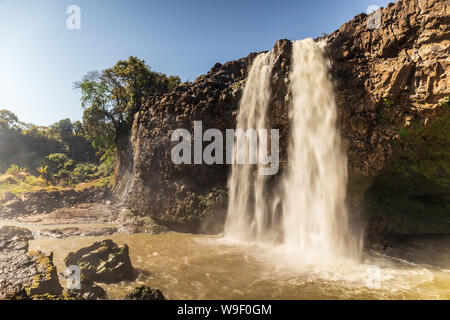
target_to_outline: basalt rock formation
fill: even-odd
[[[330,76],[334,82],[341,130],[349,165],[348,201],[354,215],[364,218],[369,234],[404,233],[450,233],[450,156],[449,117],[450,77],[449,73],[450,19],[450,5],[446,0],[403,0],[390,5],[370,15],[360,14],[330,35],[317,39],[322,42],[330,62]],[[173,229],[186,231],[219,232],[224,219],[227,205],[227,179],[230,167],[226,165],[174,165],[171,160],[171,149],[178,142],[171,142],[171,134],[175,129],[183,128],[193,132],[193,121],[202,121],[203,129],[214,128],[222,130],[235,128],[237,110],[249,67],[257,53],[252,53],[247,57],[215,66],[206,74],[166,95],[147,97],[142,110],[136,115],[130,140],[130,150],[120,150],[131,155],[127,167],[120,169],[115,192],[136,215],[147,216]],[[278,40],[273,48],[274,58],[271,87],[272,93],[269,108],[270,127],[280,129],[280,172],[271,178],[275,186],[285,164],[290,124],[289,115],[290,102],[289,75],[291,65],[292,43],[288,40]]]

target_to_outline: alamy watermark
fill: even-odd
[[[237,164],[241,165],[248,164],[258,165],[258,174],[263,175],[274,175],[278,173],[279,167],[279,129],[270,129],[270,154],[269,151],[269,129],[226,129],[225,142],[222,132],[218,129],[208,129],[203,133],[202,121],[194,121],[193,145],[193,164],[205,164],[209,165],[218,164]],[[175,129],[171,136],[171,142],[179,142],[171,149],[171,159],[173,163],[177,165],[186,164],[192,164],[192,137],[190,132],[186,129]],[[203,150],[203,142],[211,142],[206,146]]]
[[[71,290],[80,290],[81,288],[81,271],[79,267],[75,265],[71,265],[66,269],[64,273],[67,278],[67,288]]]
[[[379,6],[375,5],[370,5],[367,9],[366,11],[368,15],[370,15],[367,20],[367,28],[371,30],[376,29],[380,29],[381,27],[381,9]]]
[[[66,13],[70,15],[67,19],[66,21],[66,25],[67,29],[72,30],[80,30],[81,28],[81,10],[79,6],[75,5],[71,5],[67,7],[66,12]]]

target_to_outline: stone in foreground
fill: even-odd
[[[87,279],[85,281],[107,283],[117,283],[123,281],[132,280],[135,278],[135,274],[129,255],[129,247],[125,244],[119,246],[110,239],[93,243],[90,247],[83,248],[74,253],[72,252],[66,257],[64,261],[67,267],[74,265],[77,265],[80,269],[82,278]]]
[[[32,240],[33,236],[31,231],[25,228],[13,226],[4,226],[0,228],[0,239],[11,239],[16,237],[19,238],[23,238],[28,240]]]
[[[13,238],[8,240],[0,239],[0,299],[21,299],[32,298],[37,295],[60,295],[63,290],[59,282],[56,268],[53,263],[53,253],[47,255],[39,251],[28,252],[28,240],[21,238]]]
[[[132,292],[126,295],[125,299],[128,300],[167,300],[163,294],[159,289],[151,289],[150,287],[143,285],[136,287]]]

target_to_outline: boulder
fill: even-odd
[[[80,289],[68,289],[66,293],[67,297],[79,300],[98,300],[106,298],[106,293],[104,289],[98,285],[88,280],[83,278],[81,281],[81,285]]]
[[[7,217],[9,217],[15,214],[23,212],[24,208],[24,206],[23,202],[20,198],[16,197],[12,198],[12,199],[5,202],[1,205],[0,214],[0,216]]]
[[[31,231],[25,228],[13,226],[4,226],[0,228],[0,239],[11,239],[16,237],[19,238],[24,238],[28,240],[32,240],[33,236]]]
[[[110,239],[93,243],[90,247],[83,248],[74,253],[72,252],[66,257],[64,261],[67,267],[72,265],[76,265],[80,268],[82,277],[83,277],[88,281],[106,283],[115,283],[128,280],[132,280],[135,278],[135,274],[129,255],[129,247],[125,244],[119,246]]]
[[[39,251],[33,251],[28,253],[30,260],[34,265],[38,273],[33,279],[31,285],[26,287],[25,289],[28,295],[28,296],[48,294],[53,295],[58,295],[62,293],[62,288],[59,282],[57,270],[53,263],[53,252],[47,255]]]
[[[143,285],[140,286],[136,287],[133,291],[125,296],[126,301],[127,300],[167,300],[163,294],[159,289],[153,289],[147,286]]]
[[[15,194],[8,191],[3,194],[3,195],[0,199],[0,203],[4,203],[14,199],[18,197]]]
[[[0,239],[0,299],[17,299],[32,298],[38,295],[61,295],[62,289],[58,279],[56,268],[53,263],[53,257],[52,253],[47,255],[39,251],[28,252],[28,241],[23,238],[15,237],[11,239]]]

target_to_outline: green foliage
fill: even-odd
[[[54,153],[56,154],[51,154],[47,156],[43,159],[42,164],[43,166],[47,166],[47,171],[49,176],[53,176],[57,174],[62,170],[64,169],[64,167],[69,160],[69,159],[66,154],[58,153]]]
[[[116,158],[116,152],[114,148],[110,148],[110,149],[106,151],[100,160],[101,162],[100,166],[98,168],[98,175],[103,177],[112,176],[114,172],[116,164],[117,159]]]
[[[17,165],[14,165],[14,164],[10,166],[6,172],[8,174],[12,175],[16,175],[24,170],[22,169]]]
[[[48,177],[48,166],[42,166],[37,169],[37,170],[42,178],[46,179],[47,181]]]
[[[396,155],[377,176],[373,184],[365,196],[365,211],[370,215],[375,216],[386,224],[383,228],[406,234],[419,233],[448,233],[450,229],[450,163],[450,110],[446,109],[442,114],[431,119],[426,125],[418,120],[413,120],[409,127],[400,129],[399,134],[401,138],[401,147]]]
[[[385,124],[390,122],[389,109],[393,108],[395,104],[394,102],[396,98],[392,97],[387,97],[382,100],[377,113],[377,122],[380,124]]]
[[[392,108],[394,105],[394,101],[392,97],[388,97],[383,99],[383,106],[386,108]]]
[[[21,123],[14,114],[4,109],[0,114],[2,125],[0,125],[0,151],[0,173],[5,172],[6,168],[14,164],[27,168],[32,173],[37,173],[36,169],[41,165],[43,158],[51,154],[62,153],[78,162],[90,162],[94,163],[98,161],[97,156],[91,142],[83,134],[84,130],[80,121],[73,123],[68,119],[62,120],[48,127],[40,127],[29,124]]]
[[[50,132],[57,135],[63,139],[64,139],[73,135],[74,133],[74,127],[70,119],[63,119],[49,127]]]
[[[403,141],[407,142],[411,140],[413,133],[409,128],[402,128],[399,130],[399,134]]]
[[[2,109],[4,110],[0,110],[0,127],[7,128],[9,128],[19,124],[19,120],[17,116],[15,114],[8,110]]]
[[[114,141],[117,136],[130,131],[134,114],[141,108],[143,96],[154,94],[162,94],[170,91],[180,84],[180,77],[166,75],[152,71],[145,61],[132,56],[125,60],[118,61],[116,65],[100,72],[92,71],[85,75],[81,81],[75,83],[75,88],[81,90],[81,99],[82,105],[85,110],[83,117],[83,124],[86,135],[92,139],[97,148],[106,149],[114,145]]]
[[[85,182],[91,180],[95,177],[96,169],[96,168],[93,164],[79,163],[81,164],[77,164],[72,174],[73,181],[76,183]]]
[[[449,95],[446,99],[441,102],[440,103],[439,105],[440,107],[449,109],[450,107],[450,97]]]

